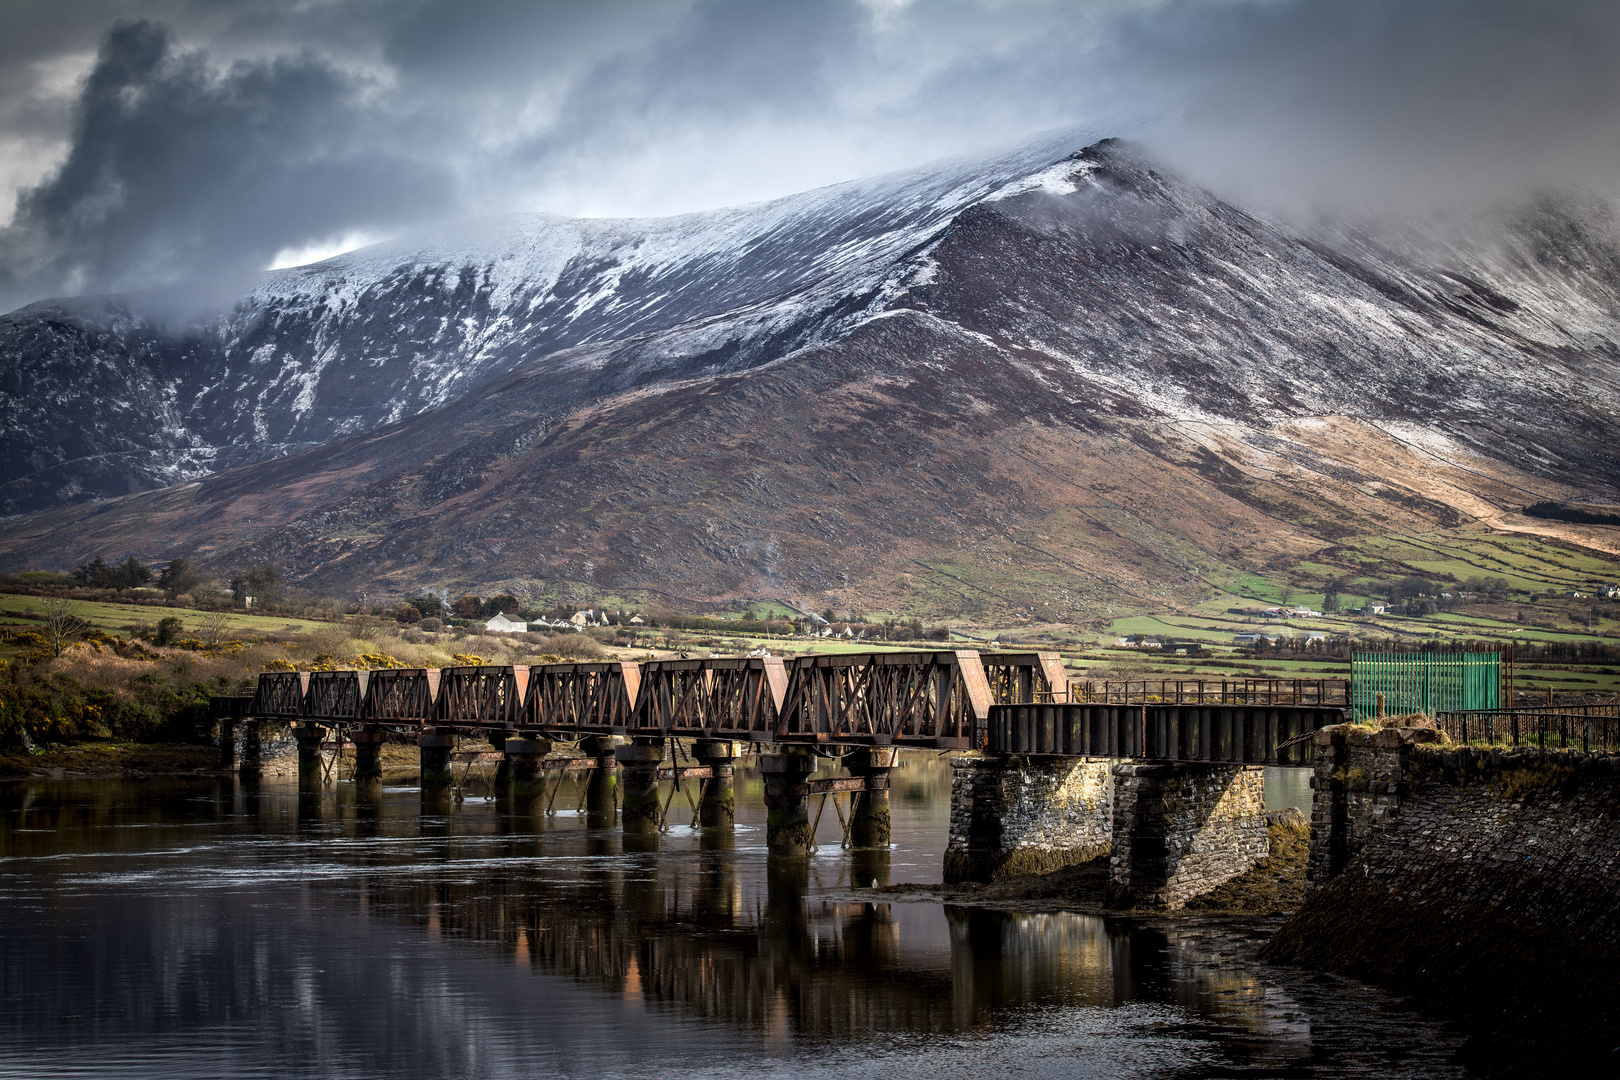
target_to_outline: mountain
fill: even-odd
[[[858,608],[1011,612],[1059,617],[1202,596],[1215,574],[1287,565],[1350,537],[1480,522],[1610,544],[1602,529],[1514,518],[1512,510],[1542,499],[1615,503],[1620,453],[1620,233],[1602,202],[1551,196],[1458,233],[1302,232],[1260,219],[1171,174],[1133,145],[1065,136],[1002,155],[828,188],[756,206],[640,222],[511,217],[371,248],[267,277],[223,314],[175,322],[150,296],[39,303],[0,319],[9,511],[42,511],[0,530],[0,568],[73,563],[91,556],[190,554],[225,570],[271,559],[309,587],[352,594],[503,587],[545,595],[663,594],[699,602],[791,595]]]

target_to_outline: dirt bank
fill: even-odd
[[[31,752],[16,750],[0,753],[0,781],[36,778],[112,778],[136,775],[189,775],[217,771],[219,752],[216,747],[185,744],[155,744],[97,740]]]

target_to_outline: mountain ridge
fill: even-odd
[[[1436,262],[1353,237],[1334,244],[1277,227],[1173,176],[1135,148],[1104,140],[993,184],[887,258],[826,287],[820,336],[793,335],[750,308],[759,287],[745,272],[739,302],[683,323],[530,355],[442,403],[301,452],[228,470],[186,487],[55,511],[0,529],[0,567],[100,554],[187,554],[224,567],[276,560],[294,580],[335,593],[495,587],[580,596],[653,588],[695,602],[798,594],[863,606],[1094,614],[1127,603],[1180,603],[1208,591],[1213,575],[1294,561],[1348,536],[1474,522],[1576,538],[1613,551],[1601,530],[1533,523],[1510,512],[1544,497],[1614,500],[1620,468],[1620,256],[1610,220],[1542,204],[1481,247]],[[738,355],[716,358],[706,346],[728,334]]]

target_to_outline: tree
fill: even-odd
[[[184,557],[175,557],[170,560],[158,577],[158,585],[171,599],[178,595],[192,593],[200,583],[200,576]]]
[[[107,565],[99,554],[92,562],[77,567],[72,573],[75,580],[85,586],[97,588],[109,588],[114,586],[115,570]]]
[[[154,644],[165,646],[172,644],[179,636],[183,629],[183,621],[175,616],[166,616],[158,621],[153,639]]]
[[[1340,595],[1342,583],[1337,579],[1332,579],[1325,584],[1321,610],[1325,613],[1334,613],[1340,611]]]
[[[464,595],[454,602],[452,609],[456,617],[469,620],[477,618],[484,614],[483,606],[481,601],[476,595]]]
[[[138,588],[151,580],[153,576],[149,568],[139,562],[134,556],[130,555],[113,573],[114,587],[121,590]]]
[[[400,606],[395,613],[395,617],[398,622],[408,625],[421,621],[422,616],[418,608],[409,603],[405,603]]]
[[[426,595],[405,598],[404,604],[414,608],[419,617],[436,617],[440,615],[443,609],[443,603],[439,597]],[[408,621],[414,622],[419,620],[413,619]]]
[[[500,593],[490,598],[482,604],[485,615],[505,612],[509,617],[519,613],[520,607],[520,601],[514,596],[508,593]],[[571,610],[568,614],[572,614]]]
[[[221,610],[210,613],[203,618],[199,632],[201,638],[208,646],[216,646],[225,640],[229,633],[231,623],[229,615]]]
[[[232,579],[231,588],[234,601],[242,604],[249,596],[253,597],[256,603],[264,604],[273,603],[281,597],[281,579],[279,570],[273,563],[248,568]]]
[[[40,633],[54,657],[58,657],[89,628],[89,624],[75,614],[66,601],[56,600],[46,605]]]

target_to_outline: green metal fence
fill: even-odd
[[[1383,698],[1384,716],[1420,712],[1432,715],[1441,711],[1497,709],[1501,707],[1501,652],[1446,653],[1425,652],[1408,654],[1380,653],[1354,653],[1352,657],[1351,704],[1356,720],[1378,716],[1379,696]]]

